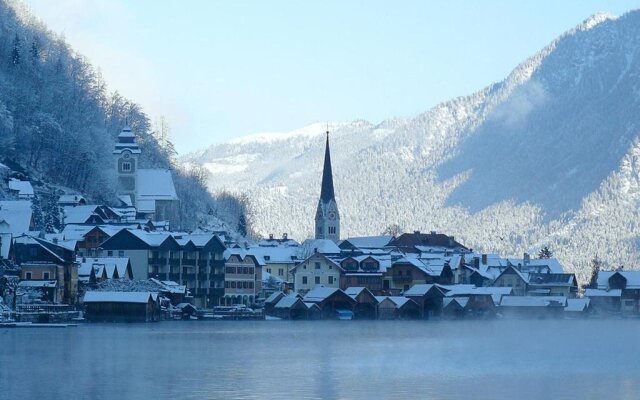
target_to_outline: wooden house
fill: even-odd
[[[443,299],[445,295],[445,291],[438,285],[434,284],[418,284],[411,287],[409,290],[405,291],[404,296],[413,300],[419,305],[421,318],[428,318],[440,315],[442,311]]]
[[[353,298],[357,302],[353,310],[355,320],[356,319],[377,319],[377,311],[378,301],[372,292],[365,287],[349,287],[344,290],[346,294]]]
[[[334,319],[338,317],[337,311],[344,310],[353,312],[357,303],[353,298],[340,289],[338,288],[325,287],[320,285],[315,287],[306,294],[303,299],[305,303],[313,303],[318,305],[322,312],[322,318],[330,319]]]
[[[101,292],[91,291],[85,293],[83,301],[85,308],[85,317],[90,321],[129,322],[150,322],[159,320],[160,310],[157,293],[143,292]]]
[[[378,318],[386,320],[389,319],[419,319],[421,314],[420,307],[415,301],[403,296],[377,296],[378,304]]]
[[[532,318],[561,318],[564,314],[564,310],[567,305],[567,298],[563,296],[503,296],[501,301],[499,310],[502,315]]]

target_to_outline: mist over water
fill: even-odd
[[[267,398],[302,399],[381,399],[385,398],[448,399],[637,399],[640,392],[639,334],[640,320],[501,320],[497,321],[354,321],[163,322],[158,324],[89,324],[67,329],[0,329],[0,399],[56,399],[79,398],[104,399],[263,399]]]

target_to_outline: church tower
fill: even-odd
[[[329,143],[329,131],[327,131],[325,154],[320,197],[315,218],[315,239],[328,239],[336,241],[340,240],[340,218],[334,192]]]
[[[135,137],[130,128],[126,125],[118,136],[118,140],[115,146],[113,153],[114,157],[118,183],[118,187],[117,194],[125,203],[128,198],[131,206],[136,206],[136,202],[138,186],[137,180],[138,160],[141,151],[135,140]]]

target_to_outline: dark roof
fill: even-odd
[[[427,234],[425,233],[416,232],[412,233],[405,233],[394,239],[388,244],[391,246],[403,247],[426,246],[430,246],[452,248],[458,248],[467,249],[464,245],[454,240],[454,238],[441,233],[432,232]]]
[[[321,192],[320,197],[322,201],[327,201],[335,199],[331,162],[330,156],[329,137],[329,132],[327,131],[326,145],[324,163],[322,179]]]

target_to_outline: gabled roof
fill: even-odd
[[[567,304],[565,307],[565,311],[568,312],[582,312],[589,308],[590,300],[589,298],[579,298],[577,299],[567,299]]]
[[[8,183],[9,189],[13,191],[17,191],[19,196],[25,196],[30,197],[34,196],[34,189],[29,181],[22,181],[17,179],[11,178]]]
[[[311,255],[301,262],[293,267],[290,272],[295,272],[302,265],[307,264],[309,260],[316,258],[320,258],[323,259],[329,263],[340,271],[343,272],[344,270],[341,265],[337,261],[330,258],[323,254],[319,253],[316,253]]]
[[[434,284],[415,284],[408,290],[404,292],[404,297],[421,297],[431,293],[444,297],[445,293],[438,285]]]
[[[390,301],[391,302],[396,305],[396,308],[399,309],[403,307],[407,304],[411,304],[417,307],[417,303],[413,300],[403,296],[376,296],[376,301],[377,299],[379,303],[381,303],[386,300]]]
[[[337,255],[341,253],[341,249],[331,240],[327,239],[308,239],[303,242],[302,247],[302,251],[301,258],[306,258],[315,253],[316,252],[324,254],[330,254]]]
[[[289,295],[283,297],[276,303],[275,308],[290,308],[294,306],[298,303],[298,306],[304,305],[304,308],[307,308],[303,301],[299,296],[295,295]]]
[[[6,233],[11,233],[15,236],[27,233],[30,229],[32,218],[32,206],[30,200],[20,200],[16,201],[0,201],[0,221],[5,221],[9,226]]]
[[[137,174],[137,202],[145,201],[168,200],[178,200],[178,198],[170,170],[164,169],[138,169]]]
[[[404,233],[390,242],[389,245],[394,246],[408,248],[414,248],[417,246],[442,247],[453,249],[468,250],[465,246],[454,240],[454,238],[441,233],[432,232],[428,234],[419,232],[412,233]]]
[[[285,294],[281,291],[277,291],[273,293],[265,300],[265,302],[263,303],[268,304],[277,303],[281,298],[285,296]]]
[[[264,267],[266,264],[262,256],[256,255],[249,250],[241,248],[227,248],[223,254],[224,259],[228,261],[231,257],[236,256],[242,261],[248,258],[252,260],[256,266]]]
[[[90,303],[113,302],[118,303],[146,303],[157,300],[157,293],[147,292],[126,292],[90,291],[85,293],[83,303]]]
[[[609,280],[613,275],[618,274],[626,279],[626,289],[640,289],[640,271],[627,271],[622,270],[618,271],[601,271],[598,273],[597,284],[599,289],[609,289]]]
[[[355,303],[356,301],[339,288],[334,288],[318,285],[309,291],[302,299],[306,302],[319,303],[323,301],[332,296],[337,295],[342,297],[346,300]]]
[[[352,298],[357,301],[357,298],[362,295],[363,295],[370,298],[374,300],[376,304],[378,303],[377,299],[369,289],[365,287],[349,287],[344,290],[346,294]]]
[[[63,208],[63,220],[64,224],[83,224],[88,222],[91,220],[98,221],[98,223],[103,223],[105,222],[99,214],[99,205],[79,205],[75,206],[67,206]]]

